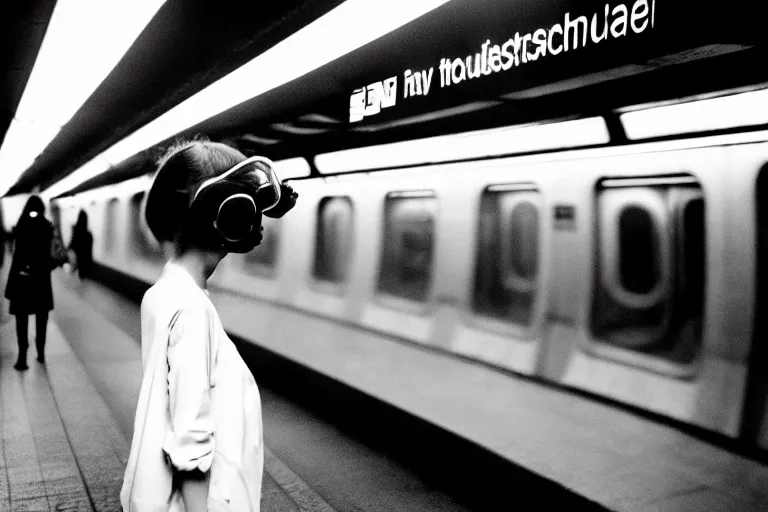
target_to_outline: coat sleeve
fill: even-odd
[[[211,393],[210,378],[213,342],[210,315],[202,308],[189,308],[183,310],[178,314],[170,332],[168,351],[168,381],[170,417],[170,428],[166,435],[163,449],[176,469],[186,471],[197,469],[204,472],[208,471],[213,461],[215,444],[214,435],[214,421],[211,408]]]

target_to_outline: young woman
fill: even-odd
[[[160,164],[146,201],[145,214],[147,225],[159,241],[172,247],[173,255],[158,281],[146,292],[141,305],[143,379],[135,421],[132,445],[120,499],[125,512],[164,511],[260,511],[264,448],[259,390],[250,372],[226,333],[205,289],[206,282],[228,252],[246,253],[261,242],[261,214],[279,217],[293,207],[298,196],[288,185],[270,186],[271,169],[267,161],[254,160],[223,144],[196,140],[170,150]]]
[[[37,195],[29,197],[14,231],[14,252],[5,294],[10,303],[10,314],[16,316],[16,328],[19,350],[17,361],[14,368],[18,370],[28,370],[27,362],[28,338],[28,315],[36,315],[36,337],[37,361],[45,363],[44,350],[45,346],[48,316],[54,305],[51,281],[51,272],[58,264],[52,260],[51,253],[54,234],[53,224],[45,218],[45,206],[41,198]]]

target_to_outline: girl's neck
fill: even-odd
[[[174,263],[185,269],[195,282],[201,289],[205,289],[207,281],[213,273],[221,259],[219,255],[194,249],[190,249],[181,255],[177,255],[174,259]]]

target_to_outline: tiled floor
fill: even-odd
[[[50,321],[47,351],[47,364],[43,366],[30,357],[30,370],[23,372],[13,370],[16,352],[13,322],[6,322],[0,328],[0,387],[2,402],[0,466],[3,470],[0,478],[6,487],[0,495],[4,498],[0,503],[0,510],[25,511],[70,510],[120,510],[119,494],[129,447],[108,407],[90,383],[79,361],[71,351],[54,323]]]

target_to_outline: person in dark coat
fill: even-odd
[[[18,359],[14,367],[18,370],[27,370],[26,358],[28,346],[28,315],[36,315],[36,348],[39,362],[45,363],[44,352],[48,314],[53,308],[53,297],[51,281],[51,272],[56,265],[52,263],[51,252],[54,234],[53,224],[45,218],[45,206],[40,196],[32,196],[27,202],[15,229],[14,250],[5,296],[10,302],[10,314],[16,316],[16,327],[19,349]]]
[[[92,266],[92,259],[93,237],[88,228],[88,217],[86,212],[81,210],[79,214],[78,219],[73,229],[73,234],[70,243],[70,248],[75,254],[78,273],[81,279],[89,276]]]

